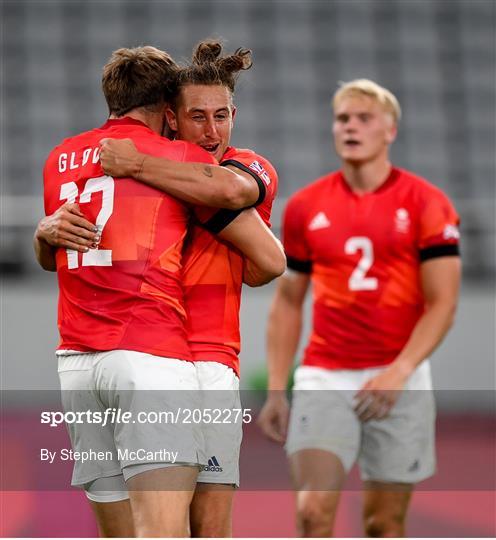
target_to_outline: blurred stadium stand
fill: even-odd
[[[420,0],[384,1],[309,0],[305,2],[242,0],[231,2],[210,0],[157,2],[69,0],[2,1],[1,177],[2,181],[0,268],[15,275],[34,269],[31,252],[32,229],[42,213],[42,167],[48,151],[64,137],[102,124],[107,114],[100,88],[100,70],[114,48],[150,44],[166,49],[176,58],[186,60],[194,42],[210,35],[224,37],[230,49],[246,45],[254,50],[254,68],[240,78],[237,100],[239,107],[234,144],[258,149],[275,163],[280,175],[280,191],[274,219],[277,232],[284,200],[300,187],[338,165],[330,141],[330,98],[339,81],[369,76],[395,92],[405,111],[393,152],[394,162],[427,177],[451,195],[462,215],[465,276],[480,280],[491,276],[495,268],[494,182],[495,178],[495,3],[491,0]]]

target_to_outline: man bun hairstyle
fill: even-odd
[[[169,54],[151,46],[132,48],[122,48],[114,51],[110,59],[103,69],[102,88],[110,113],[118,117],[122,116],[131,110],[140,107],[145,107],[152,110],[170,99],[174,80],[177,74],[178,67]]]
[[[236,82],[240,72],[251,68],[252,64],[252,54],[251,50],[243,48],[238,48],[233,54],[222,56],[223,48],[222,40],[208,39],[197,44],[193,50],[192,59],[190,64],[180,69],[177,75],[175,94],[179,94],[181,87],[191,84],[196,85],[219,85],[226,86],[233,94],[235,88]]]
[[[192,58],[192,63],[199,66],[206,63],[213,63],[219,56],[222,51],[222,43],[219,41],[209,40],[205,40],[205,41],[198,43],[193,51]]]

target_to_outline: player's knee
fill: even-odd
[[[191,523],[191,537],[208,538],[223,538],[230,537],[232,534],[229,520],[212,517],[205,520],[200,523],[195,524]]]
[[[186,523],[173,522],[165,523],[162,521],[155,521],[151,518],[146,520],[138,520],[135,524],[135,533],[137,538],[148,538],[152,537],[173,538],[177,538],[189,536],[189,531],[187,530]]]
[[[391,515],[371,514],[365,518],[365,533],[367,537],[379,537],[383,538],[402,537],[404,536],[404,519],[399,515]]]
[[[330,535],[336,510],[336,504],[333,497],[328,492],[314,491],[305,491],[298,494],[298,520],[305,536],[317,536]]]
[[[163,504],[159,501],[152,500],[148,505],[144,504],[135,504],[132,508],[133,519],[136,537],[140,538],[153,537],[161,537],[165,538],[174,537],[184,537],[189,536],[189,529],[187,515],[187,507],[183,509],[178,506],[174,508],[170,505]]]

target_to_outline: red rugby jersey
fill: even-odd
[[[458,215],[447,197],[436,187],[407,171],[393,168],[389,177],[376,191],[363,195],[353,193],[340,172],[331,173],[293,195],[286,206],[283,221],[283,241],[290,269],[311,274],[313,289],[313,327],[309,343],[304,354],[303,364],[331,369],[358,369],[385,365],[393,361],[404,346],[424,309],[419,270],[421,261],[438,256],[458,255]]]
[[[131,138],[140,151],[178,161],[216,162],[207,152],[190,143],[169,141],[155,133],[142,122],[127,117],[108,121],[104,126],[65,140],[50,153],[44,168],[45,212],[50,215],[66,202],[77,202],[88,220],[97,224],[102,232],[99,248],[80,255],[72,250],[58,249],[56,255],[59,290],[58,326],[61,338],[59,350],[96,351],[120,349],[135,350],[162,356],[191,359],[184,325],[185,315],[181,282],[181,254],[188,218],[186,206],[168,195],[128,178],[114,179],[104,175],[99,160],[99,140],[105,137]]]
[[[217,239],[215,235],[202,227],[196,226],[191,228],[183,260],[183,279],[186,309],[188,314],[187,327],[189,344],[195,361],[214,361],[230,366],[239,377],[239,355],[240,347],[239,314],[243,276],[243,256],[231,246]],[[264,158],[249,150],[229,147],[222,160],[221,165],[232,165],[252,175],[259,185],[261,193],[256,209],[269,227],[272,204],[277,190],[277,174],[272,165]],[[206,227],[218,231],[240,212],[221,210],[207,222]]]

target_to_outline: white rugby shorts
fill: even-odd
[[[74,462],[72,485],[87,486],[98,485],[91,500],[104,501],[121,500],[127,496],[117,485],[123,487],[126,480],[135,474],[159,467],[181,465],[200,467],[206,465],[202,425],[195,423],[185,423],[184,411],[202,408],[199,382],[195,364],[182,360],[160,357],[136,351],[117,350],[106,352],[64,355],[58,357],[58,369],[62,392],[62,401],[64,412],[91,411],[95,419],[98,413],[102,417],[107,409],[130,413],[130,422],[88,422],[67,424],[72,446],[75,452],[91,451],[105,458]],[[109,489],[101,482],[94,482],[107,477]],[[122,474],[124,479],[115,479]]]
[[[425,360],[410,377],[405,388],[388,416],[383,419],[361,423],[354,410],[354,395],[369,379],[381,372],[384,368],[375,368],[359,370],[329,370],[317,367],[299,366],[295,372],[295,380],[286,451],[290,455],[304,449],[322,449],[338,455],[347,473],[358,459],[362,479],[395,483],[415,483],[432,476],[435,470],[435,407],[429,361]]]
[[[206,483],[227,484],[239,486],[239,459],[242,436],[242,415],[239,390],[239,379],[232,369],[221,363],[209,361],[200,361],[195,363],[203,401],[203,409],[212,415],[210,422],[206,414],[203,426],[203,433],[205,441],[205,449],[207,457],[207,463],[201,471],[198,477],[198,482]]]

